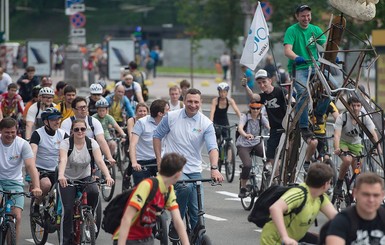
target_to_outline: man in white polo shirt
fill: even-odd
[[[183,169],[183,173],[180,179],[197,179],[202,178],[202,162],[201,151],[204,143],[206,143],[207,150],[209,154],[209,158],[211,166],[211,177],[215,180],[221,182],[224,178],[218,170],[217,161],[218,163],[218,147],[216,141],[215,130],[212,121],[202,113],[199,110],[202,102],[201,97],[201,92],[196,89],[189,89],[184,99],[185,108],[178,110],[169,112],[162,120],[155,131],[153,141],[155,154],[157,159],[158,167],[160,166],[161,158],[161,139],[164,139],[164,153],[176,152],[184,156],[188,160]],[[194,185],[190,184],[186,187],[176,184],[175,188],[177,196],[177,200],[182,217],[184,217],[187,205],[190,217],[191,227],[194,228],[197,223],[198,217],[198,204],[196,191]],[[172,238],[170,233],[170,239]]]

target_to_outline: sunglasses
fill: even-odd
[[[261,108],[262,107],[253,108],[255,107],[250,107],[251,110],[260,110]]]
[[[55,97],[51,96],[42,96],[43,99],[53,99]]]
[[[76,132],[81,132],[79,131],[84,132],[86,131],[86,128],[84,127],[80,127],[82,128],[73,128],[73,131]]]

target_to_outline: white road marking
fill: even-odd
[[[208,214],[204,214],[204,217],[208,219],[210,219],[216,221],[226,221],[228,220],[220,217],[214,216]]]
[[[238,194],[230,192],[224,191],[216,191],[216,193],[224,195],[235,198],[238,198]]]
[[[28,242],[34,243],[34,240],[32,239],[24,239]],[[46,242],[48,243],[44,243],[47,245],[55,245],[50,243]]]
[[[262,229],[255,229],[254,231],[261,233],[262,231]]]

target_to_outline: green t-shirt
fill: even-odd
[[[307,189],[307,199],[303,209],[296,215],[295,214],[289,215],[284,216],[284,221],[287,231],[289,237],[298,241],[303,237],[314,222],[321,208],[330,203],[328,196],[324,193],[324,199],[322,203],[320,197],[312,198],[309,191],[309,187],[304,183],[300,185],[303,186]],[[281,238],[279,233],[273,221],[269,221],[263,228],[261,236],[261,245],[281,245]],[[280,199],[284,200],[288,204],[288,209],[287,213],[289,213],[294,209],[300,206],[304,198],[304,192],[299,188],[292,188],[282,195]]]
[[[92,116],[97,119],[101,124],[104,131],[104,136],[106,140],[111,140],[112,138],[109,131],[109,128],[113,127],[113,124],[114,126],[116,122],[113,117],[107,114],[104,118],[100,118],[98,114],[97,113]]]
[[[293,52],[298,55],[303,57],[306,60],[310,60],[310,56],[307,51],[306,46],[316,38],[318,38],[317,43],[323,45],[326,41],[326,37],[321,29],[317,26],[310,24],[309,23],[308,28],[304,29],[299,26],[298,22],[287,29],[284,38],[284,45],[289,44],[293,46]],[[318,56],[316,44],[312,43],[309,47],[312,54],[315,59],[318,60]],[[297,70],[308,69],[309,64],[302,64],[297,66]],[[292,68],[293,60],[289,59],[288,65],[288,69],[291,74]]]

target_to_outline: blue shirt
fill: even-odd
[[[184,156],[188,160],[182,171],[187,174],[191,173],[202,172],[202,162],[201,151],[204,143],[206,143],[206,147],[208,152],[215,149],[218,150],[215,133],[212,121],[200,112],[192,117],[188,117],[184,108],[174,111],[168,112],[168,114],[163,117],[157,128],[154,132],[154,138],[164,139],[165,150],[164,153],[176,152]]]

